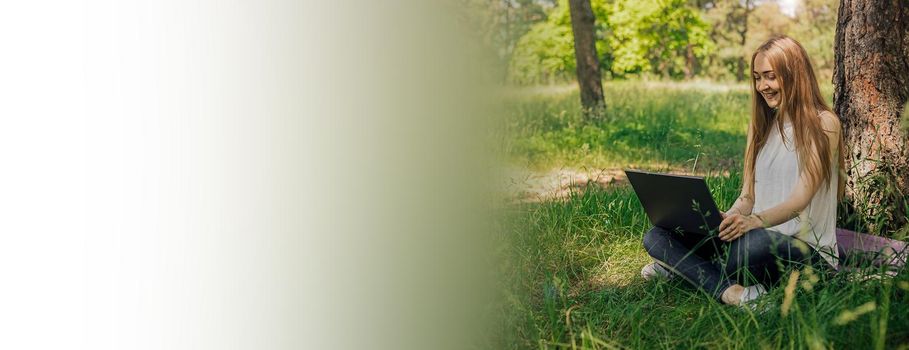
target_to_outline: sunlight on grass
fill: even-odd
[[[746,109],[750,92],[741,86],[688,89],[665,83],[636,83],[620,82],[605,84],[607,107],[606,115],[598,121],[585,121],[579,112],[579,100],[576,89],[536,90],[514,94],[506,98],[509,114],[506,119],[506,149],[515,161],[539,169],[565,166],[614,167],[632,166],[646,168],[660,162],[674,168],[692,168],[697,160],[698,167],[706,169],[727,168],[743,155],[747,120]],[[690,83],[709,86],[705,83]]]
[[[905,269],[892,278],[870,278],[866,276],[884,276],[882,270],[863,269],[857,274],[833,274],[807,268],[792,272],[794,277],[771,290],[764,300],[773,310],[764,313],[723,305],[681,281],[643,281],[639,269],[650,261],[640,241],[651,225],[632,189],[621,181],[605,188],[590,185],[559,200],[514,204],[507,207],[508,229],[500,240],[504,263],[507,331],[502,348],[524,349],[699,348],[775,349],[780,348],[894,348],[904,345],[909,336],[909,274]],[[720,209],[730,207],[742,185],[741,166],[750,91],[746,88],[688,84],[618,82],[605,84],[609,112],[603,120],[584,121],[578,112],[577,91],[570,87],[549,87],[523,90],[508,94],[508,133],[504,141],[514,162],[536,170],[563,167],[633,167],[690,170],[698,158],[697,169],[709,174],[705,179]]]
[[[505,343],[511,348],[557,348],[574,343],[577,348],[594,348],[593,338],[624,348],[754,348],[823,347],[862,348],[879,340],[888,347],[894,347],[909,334],[909,300],[905,288],[909,288],[909,274],[904,269],[895,278],[894,288],[887,287],[887,279],[857,278],[849,274],[830,274],[808,269],[793,272],[794,277],[781,281],[782,285],[772,289],[764,300],[773,310],[762,314],[721,304],[677,279],[670,281],[643,281],[638,272],[649,259],[641,245],[641,238],[650,225],[635,195],[626,185],[610,189],[592,188],[567,200],[515,205],[509,212],[512,223],[503,243],[509,277],[505,281],[508,298],[514,306],[507,317],[510,331]],[[708,186],[722,207],[736,198],[741,179],[737,172],[729,176],[708,178]],[[873,310],[864,305],[875,300],[886,300],[888,305],[878,302]],[[565,316],[570,308],[571,324],[566,323]],[[861,322],[862,316],[874,322]]]

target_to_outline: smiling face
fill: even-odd
[[[778,77],[766,56],[764,53],[758,53],[754,58],[754,65],[753,76],[757,92],[762,96],[769,107],[776,108],[779,106],[781,99],[780,89]]]

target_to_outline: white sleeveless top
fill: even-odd
[[[758,154],[755,165],[754,187],[755,197],[753,212],[758,213],[768,209],[786,200],[799,180],[799,163],[794,141],[792,124],[787,121],[783,124],[787,142],[782,141],[777,125],[772,126],[766,142]],[[833,162],[830,183],[822,183],[808,206],[801,212],[799,216],[781,224],[768,228],[799,239],[807,243],[814,249],[834,268],[838,267],[836,232],[836,221],[838,173],[835,162]]]

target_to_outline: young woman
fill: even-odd
[[[766,292],[766,288],[780,281],[783,269],[804,264],[837,267],[838,263],[835,229],[837,201],[841,198],[844,186],[841,126],[821,95],[813,69],[805,50],[797,41],[785,36],[772,38],[761,45],[752,56],[752,115],[748,132],[744,163],[743,186],[740,196],[724,215],[717,236],[704,238],[654,227],[644,237],[644,247],[655,262],[644,267],[641,274],[646,278],[679,276],[727,304],[739,304],[749,302]]]

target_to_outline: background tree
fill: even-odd
[[[570,11],[576,61],[577,80],[579,84],[582,104],[588,116],[599,115],[605,106],[602,85],[602,79],[596,47],[595,26],[595,17],[589,0],[569,0]]]
[[[707,64],[705,60],[715,47],[709,36],[709,26],[702,18],[697,7],[679,0],[653,2],[632,0],[590,0],[595,18],[596,48],[602,74],[607,78],[628,78],[641,75],[653,75],[675,79],[693,77],[704,73]],[[510,82],[521,84],[548,83],[570,80],[574,77],[576,67],[568,1],[562,0],[550,12],[546,20],[533,26],[517,43],[508,68]]]
[[[736,22],[740,23],[735,30],[738,35],[739,43],[742,47],[743,51],[748,50],[745,46],[747,42],[748,24],[749,15],[753,10],[753,1],[749,0],[745,0],[738,6],[734,7],[734,11],[732,11],[732,16],[740,19]],[[745,55],[739,55],[737,62],[737,70],[736,77],[737,81],[745,81],[745,71],[749,65],[746,61]]]
[[[899,128],[900,113],[909,98],[909,5],[904,1],[860,0],[841,0],[835,39],[834,98],[835,111],[842,121],[847,145],[852,149],[847,154],[848,181],[847,189],[852,201],[852,208],[869,222],[872,229],[892,230],[905,224],[909,213],[907,199],[909,195],[909,147],[907,143],[907,133]]]
[[[715,78],[722,78],[730,75],[738,81],[744,81],[745,77],[744,72],[748,63],[746,58],[749,50],[745,47],[748,29],[748,15],[753,9],[753,4],[749,1],[743,2],[739,0],[717,0],[715,1],[700,1],[696,2],[710,28],[709,36],[717,49],[712,52],[708,58],[710,75]]]
[[[482,43],[489,51],[494,51],[494,55],[497,60],[496,64],[501,67],[503,72],[507,72],[507,67],[514,53],[515,48],[519,40],[536,24],[546,20],[548,11],[554,7],[556,0],[461,0],[460,4],[464,9],[463,13],[467,18],[462,19],[481,36]]]
[[[594,16],[594,34],[601,73],[606,80],[643,78],[678,79],[705,78],[721,81],[747,81],[750,56],[757,45],[776,34],[786,34],[799,40],[807,50],[827,91],[832,91],[833,44],[839,0],[799,0],[794,12],[784,11],[777,0],[589,0]],[[559,83],[575,80],[576,64],[568,0],[462,0],[480,4],[494,12],[485,22],[492,31],[487,31],[488,41],[497,42],[496,49],[507,71],[507,82],[519,84]]]
[[[800,41],[811,59],[819,79],[822,83],[829,84],[832,80],[832,73],[834,66],[834,42],[837,23],[837,12],[839,5],[839,0],[802,0],[797,8],[795,21],[790,35]]]
[[[522,84],[553,83],[574,80],[576,72],[576,64],[569,6],[567,0],[559,0],[558,5],[550,10],[546,19],[533,25],[524,36],[520,38],[516,44],[508,66],[508,82]],[[601,55],[600,60],[601,69],[607,72],[610,64],[608,47],[602,38],[608,30],[606,20],[609,17],[607,13],[607,3],[603,0],[591,0],[590,4],[596,18],[594,22],[597,48],[597,53]]]
[[[777,35],[783,35],[794,36],[793,32],[796,25],[795,18],[785,15],[777,2],[762,1],[756,4],[748,16],[749,26],[746,42],[744,48],[746,59],[746,80],[749,73],[751,56],[756,48],[771,37]],[[800,42],[808,38],[793,37]],[[829,50],[834,49],[830,46]]]
[[[698,71],[697,63],[714,48],[709,36],[709,26],[702,19],[696,8],[684,0],[669,0],[667,1],[615,1],[610,20],[610,26],[613,30],[607,41],[612,50],[614,61],[611,66],[613,74],[621,76],[637,73],[649,73],[665,78],[692,78]]]

